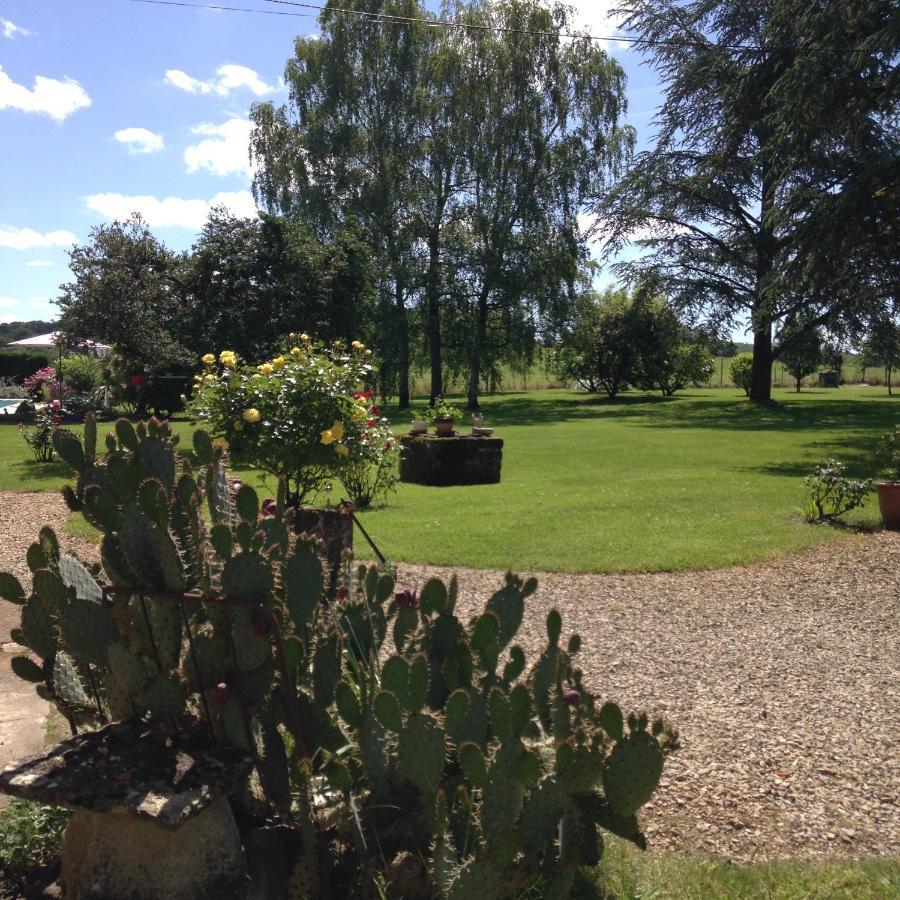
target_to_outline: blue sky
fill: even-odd
[[[58,286],[69,279],[67,249],[86,240],[92,227],[139,210],[160,238],[175,250],[191,246],[210,206],[220,202],[239,214],[253,214],[247,158],[248,110],[257,99],[283,100],[286,96],[280,77],[296,36],[316,30],[314,12],[270,4],[262,0],[190,0],[274,11],[309,12],[304,16],[269,15],[144,4],[122,0],[0,0],[0,321],[54,318]],[[606,46],[628,73],[629,117],[645,141],[658,96],[654,75],[627,46],[612,41]],[[610,0],[580,0],[578,22],[595,34],[614,33],[607,16]]]

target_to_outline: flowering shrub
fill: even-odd
[[[850,479],[845,476],[846,466],[836,459],[827,459],[810,474],[804,482],[809,495],[803,510],[804,516],[808,522],[830,522],[858,507],[864,506],[871,484],[871,479],[861,480]]]
[[[390,427],[388,419],[381,417],[380,406],[371,403],[373,396],[371,391],[354,393],[355,403],[351,411],[350,420],[345,430],[344,441],[349,450],[347,459],[340,469],[338,476],[354,505],[364,508],[396,489],[397,479],[396,473],[397,441]]]
[[[70,386],[63,381],[61,385],[57,380],[57,373],[55,368],[49,366],[38,370],[33,375],[23,380],[23,385],[34,399],[42,399],[57,400],[64,399],[71,391]]]
[[[204,373],[195,377],[192,412],[209,427],[213,434],[227,441],[233,459],[248,463],[287,480],[289,488],[301,503],[339,473],[350,456],[349,435],[357,402],[351,395],[371,373],[370,352],[357,340],[348,348],[339,341],[328,347],[313,342],[307,334],[291,335],[281,354],[259,365],[246,365],[234,351],[222,350],[217,359],[212,353],[203,356]]]
[[[58,400],[55,400],[36,411],[33,426],[18,425],[19,432],[31,449],[37,462],[52,462],[54,455],[53,435],[60,427],[62,410]]]

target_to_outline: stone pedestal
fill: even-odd
[[[60,880],[66,900],[197,900],[245,897],[249,886],[244,850],[227,796],[246,780],[253,761],[239,750],[131,724],[116,724],[66,740],[37,756],[12,765],[0,772],[0,791],[16,796],[74,810],[64,837]]]
[[[159,900],[221,900],[228,897],[239,900],[247,895],[249,881],[241,839],[227,799],[221,796],[201,812],[187,821],[175,832],[153,822],[136,817],[122,808],[99,813],[80,809],[75,811],[64,833],[60,885],[66,900]]]
[[[468,485],[498,483],[500,479],[503,439],[470,435],[439,436],[410,434],[401,436],[400,469],[400,481],[435,486]]]

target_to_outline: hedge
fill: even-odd
[[[6,351],[0,350],[0,377],[21,380],[28,377],[38,370],[50,365],[54,365],[55,357],[41,351]]]

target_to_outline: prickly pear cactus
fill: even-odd
[[[458,584],[430,578],[419,591],[397,589],[391,575],[363,566],[330,597],[320,547],[294,535],[285,518],[284,490],[264,510],[254,490],[229,479],[223,452],[202,430],[194,433],[192,453],[175,455],[177,440],[165,422],[133,425],[122,420],[105,439],[106,453],[97,454],[96,426],[90,422],[83,444],[62,437],[58,455],[77,470],[77,483],[65,492],[67,502],[102,533],[101,555],[106,581],[121,590],[103,590],[97,574],[60,551],[54,534],[45,528],[27,553],[31,585],[0,572],[0,597],[21,607],[21,624],[13,636],[35,656],[17,658],[12,669],[60,707],[72,723],[133,719],[207,732],[254,755],[258,764],[249,784],[233,800],[249,816],[273,816],[297,829],[286,896],[313,897],[337,887],[349,895],[439,898],[513,898],[542,884],[543,896],[569,897],[580,866],[597,865],[604,830],[644,845],[637,814],[658,786],[666,754],[677,747],[677,735],[667,725],[595,700],[576,664],[582,641],[566,635],[556,609],[545,619],[546,644],[534,660],[516,643],[536,581],[509,575],[479,615],[465,622],[456,614]]]

